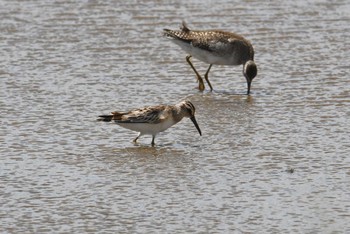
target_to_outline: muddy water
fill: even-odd
[[[1,104],[0,149],[0,232],[5,233],[231,233],[350,233],[350,141],[349,137],[350,93],[349,71],[350,3],[346,1],[317,1],[313,3],[299,0],[287,2],[235,1],[108,1],[0,1],[0,100]],[[186,54],[175,45],[161,36],[162,28],[177,28],[183,19],[194,29],[221,29],[238,32],[251,40],[255,48],[259,74],[253,82],[251,97],[245,96],[246,86],[241,67],[213,66],[210,79],[215,92],[198,92],[194,75],[185,61]],[[95,121],[97,115],[111,111],[158,104],[173,104],[184,98],[191,100],[197,108],[197,119],[204,136],[199,136],[191,122],[187,119],[158,136],[156,148],[150,147],[151,138],[145,135],[136,146],[131,141],[137,134],[114,125]],[[202,74],[206,71],[207,65],[193,58],[195,65]]]

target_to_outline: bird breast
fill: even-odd
[[[168,118],[164,120],[163,120],[156,124],[148,123],[117,123],[118,125],[122,127],[133,131],[140,132],[143,134],[146,134],[155,135],[160,132],[164,131],[176,123],[172,118]]]

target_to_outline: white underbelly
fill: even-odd
[[[239,55],[235,54],[233,50],[233,52],[229,52],[223,51],[225,52],[220,51],[216,53],[211,52],[207,50],[201,49],[197,47],[193,47],[192,44],[177,40],[173,40],[174,43],[178,45],[185,51],[189,54],[193,56],[193,57],[202,61],[209,64],[224,65],[240,65]]]
[[[239,65],[239,64],[234,54],[227,54],[220,56],[214,53],[212,53],[208,51],[197,48],[192,48],[192,49],[189,53],[194,57],[204,62],[209,64],[224,65]]]
[[[119,123],[117,122],[118,125],[122,127],[133,131],[140,132],[143,134],[155,135],[160,132],[164,131],[170,127],[175,124],[175,122],[170,120],[166,121],[164,121],[156,124],[148,123]]]

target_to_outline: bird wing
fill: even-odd
[[[165,110],[165,106],[153,106],[151,107],[150,107],[135,109],[121,115],[119,119],[115,119],[116,122],[123,123],[150,123],[154,124],[158,123],[167,116],[164,115],[166,115],[164,111]]]
[[[203,50],[210,51],[208,52],[222,51],[222,47],[227,47],[228,43],[232,45],[233,47],[236,42],[237,41],[234,39],[230,38],[230,36],[225,33],[218,31],[192,31],[191,33],[195,35],[193,37],[192,35],[191,45],[196,48],[199,48]]]

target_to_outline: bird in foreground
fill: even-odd
[[[175,105],[162,105],[152,106],[136,109],[126,112],[113,112],[109,115],[100,115],[98,121],[102,121],[107,122],[113,121],[120,126],[130,130],[139,132],[139,135],[132,141],[136,143],[140,136],[145,135],[152,135],[152,146],[156,145],[155,144],[155,136],[160,132],[164,131],[170,127],[174,125],[180,121],[185,117],[190,118],[197,129],[200,135],[202,135],[201,131],[195,118],[195,107],[191,102],[186,100],[179,103]]]
[[[164,29],[164,35],[178,45],[189,54],[186,58],[187,63],[191,66],[197,77],[199,84],[199,90],[202,91],[205,89],[204,83],[202,78],[196,70],[190,60],[192,56],[206,63],[210,64],[205,74],[205,79],[209,86],[212,92],[213,89],[208,78],[209,72],[213,64],[218,65],[243,65],[243,75],[245,76],[247,83],[247,95],[249,95],[252,81],[257,74],[257,67],[254,61],[254,50],[252,44],[242,36],[234,33],[218,30],[205,30],[201,31],[197,30],[190,30],[184,22],[179,30]]]

